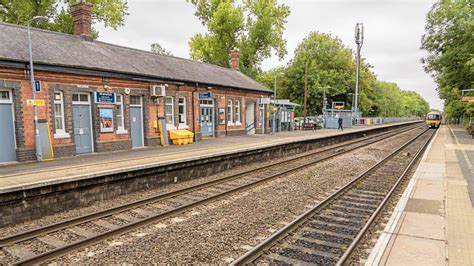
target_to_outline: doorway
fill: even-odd
[[[200,119],[201,133],[203,138],[207,138],[215,136],[214,135],[214,109],[213,100],[200,100]]]
[[[0,89],[0,145],[2,148],[0,152],[0,162],[16,161],[16,158],[15,129],[14,124],[13,108],[12,91],[8,89]]]
[[[90,96],[88,93],[75,93],[72,95],[73,113],[74,141],[75,141],[76,151],[77,154],[87,153],[91,153],[93,150],[93,145],[92,126],[91,119]]]
[[[247,134],[255,134],[255,103],[252,101],[248,101],[250,102],[246,102],[246,130]]]
[[[143,136],[143,118],[142,97],[133,95],[130,98],[130,125],[132,145],[133,148],[144,147]]]

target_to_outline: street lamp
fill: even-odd
[[[356,61],[357,59],[356,66],[356,75],[355,96],[355,101],[354,110],[356,114],[356,118],[358,115],[358,96],[360,68],[360,52],[363,44],[364,34],[364,27],[362,23],[357,23],[355,29],[355,42],[357,45],[357,56]]]
[[[276,95],[277,89],[277,77],[285,74],[282,72],[278,72],[280,73],[276,73],[274,80],[274,93],[273,97],[274,103],[274,107],[276,107],[276,99],[277,93]],[[276,131],[276,113],[274,113],[273,116],[273,120],[272,125],[273,123],[272,132],[273,133],[277,132]]]
[[[43,16],[35,16],[30,20],[28,22],[28,32],[29,54],[30,76],[31,87],[32,91],[32,99],[36,100],[35,89],[34,71],[33,64],[32,45],[30,28],[31,26],[31,22],[36,22],[44,20],[47,20],[47,18]],[[42,154],[41,141],[38,122],[37,107],[34,103],[33,105],[34,114],[35,134],[35,140],[36,160],[38,161],[42,161]]]
[[[322,106],[323,118],[323,122],[325,128],[326,120],[327,102],[326,93],[326,89],[330,89],[332,87],[328,86],[324,86],[326,87],[318,87],[319,89],[323,89],[323,102]]]

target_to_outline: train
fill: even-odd
[[[441,124],[442,120],[442,115],[440,112],[436,111],[430,111],[426,116],[425,123],[431,128],[439,128]]]

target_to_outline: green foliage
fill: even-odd
[[[234,48],[239,48],[241,54],[240,67],[240,71],[254,77],[260,70],[260,65],[263,60],[270,57],[273,50],[280,59],[286,55],[286,42],[283,38],[283,31],[285,28],[286,19],[290,13],[289,8],[285,5],[278,5],[276,0],[245,0],[240,4],[233,0],[189,0],[196,8],[195,16],[198,17],[202,24],[207,27],[208,32],[204,34],[198,34],[191,38],[189,43],[192,59],[210,63],[226,67],[230,67],[230,50]]]
[[[158,43],[152,43],[150,47],[151,52],[152,52],[164,55],[172,56],[173,54],[171,52],[164,48]]]
[[[258,74],[256,78],[260,82],[270,88],[274,88],[276,76],[277,98],[285,98],[302,105],[304,101],[304,88],[305,66],[308,62],[308,115],[322,114],[323,91],[325,87],[328,100],[328,109],[333,101],[342,101],[346,103],[346,109],[351,109],[355,83],[356,62],[352,51],[343,44],[341,40],[326,33],[312,32],[296,48],[295,55],[286,68],[279,67]],[[377,81],[375,74],[371,70],[371,66],[362,59],[359,87],[359,110],[366,116],[408,116],[423,115],[429,110],[429,104],[415,92],[401,90],[396,84],[392,83]],[[302,115],[302,107],[297,114]]]
[[[353,93],[355,81],[355,62],[351,50],[344,45],[341,40],[326,33],[312,32],[298,45],[295,51],[295,56],[290,62],[287,67],[285,77],[282,81],[285,88],[280,95],[302,105],[303,105],[305,66],[308,62],[308,114],[312,115],[317,113],[321,113],[322,108],[323,88],[327,88],[326,93],[328,100],[329,108],[332,101],[342,101],[352,104],[352,96],[347,93]],[[359,97],[360,110],[367,113],[373,103],[369,97],[371,88],[370,84],[376,79],[370,70],[370,66],[362,61],[361,66],[361,71]]]
[[[460,91],[464,89],[470,89],[474,88],[474,15],[473,17],[474,3],[472,0],[441,0],[434,4],[427,16],[425,28],[425,34],[422,40],[422,49],[426,50],[429,54],[423,60],[425,67],[425,71],[432,74],[438,85],[439,97],[445,100],[445,111],[448,117],[455,118],[461,117],[463,113],[471,112],[474,108],[473,104],[460,103]]]
[[[73,26],[72,17],[70,11],[70,6],[76,2],[76,0],[0,0],[0,6],[4,7],[7,12],[0,12],[0,21],[21,25],[28,25],[28,22],[35,16],[44,16],[48,18],[49,22],[40,22],[32,26],[59,32],[73,34]],[[114,29],[124,25],[124,20],[127,13],[127,0],[87,0],[93,5],[92,16],[94,21],[104,23],[106,27],[111,27]],[[97,37],[97,32],[94,31],[94,36]]]

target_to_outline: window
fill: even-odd
[[[227,107],[227,123],[229,124],[233,124],[233,102],[232,100],[228,100]]]
[[[237,124],[241,124],[241,118],[240,105],[240,101],[238,100],[236,100],[234,104],[235,112],[235,123]]]
[[[73,103],[82,104],[88,104],[89,102],[89,94],[85,93],[75,93],[74,95],[73,93],[72,99]]]
[[[179,97],[178,102],[178,118],[179,126],[186,126],[187,122],[186,121],[186,98],[184,97]]]
[[[132,96],[134,95],[130,96],[130,105],[140,106],[142,105],[141,96]]]
[[[10,91],[5,90],[1,90],[3,91],[0,91],[0,101],[5,102],[11,102],[10,93]]]
[[[64,102],[63,93],[61,92],[54,92],[54,102],[54,137],[57,138],[68,138],[70,134],[66,133],[65,124],[64,106]]]
[[[119,94],[117,94],[116,97],[116,116],[117,130],[119,131],[123,131],[125,130],[124,121],[124,116],[123,99],[123,95]]]
[[[174,126],[174,106],[173,101],[174,103],[174,98],[170,96],[166,96],[165,99],[165,114],[166,124],[172,126]]]

